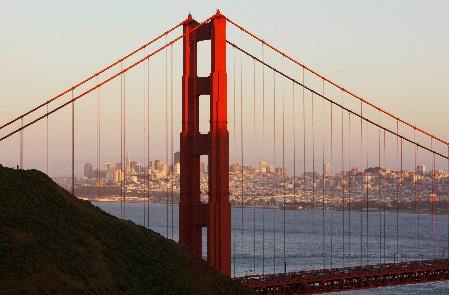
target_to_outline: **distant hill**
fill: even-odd
[[[30,293],[35,294],[171,294],[252,294],[251,291],[212,270],[205,262],[190,255],[186,248],[153,232],[131,222],[121,220],[106,213],[86,201],[79,200],[59,186],[43,173],[35,170],[16,170],[0,166],[0,294]]]

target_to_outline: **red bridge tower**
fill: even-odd
[[[218,11],[211,21],[200,26],[190,15],[184,25],[183,50],[182,111],[182,131],[180,137],[181,159],[180,192],[180,216],[179,220],[180,242],[189,248],[196,256],[201,257],[202,253],[202,228],[207,226],[207,260],[209,264],[224,275],[230,276],[231,270],[231,215],[229,199],[229,134],[227,128],[227,85],[226,62],[226,21],[224,16]],[[211,73],[209,77],[197,77],[197,43],[205,40],[211,40]],[[210,130],[208,134],[200,134],[199,129],[199,100],[202,95],[210,95]],[[208,204],[203,204],[200,200],[200,155],[208,155],[208,179],[209,195]]]

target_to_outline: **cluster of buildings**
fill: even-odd
[[[348,171],[341,171],[334,174],[330,163],[325,163],[322,168],[314,172],[298,173],[294,177],[288,174],[287,167],[277,167],[264,161],[260,161],[258,167],[246,165],[236,162],[230,165],[230,200],[234,205],[278,207],[287,206],[296,209],[314,208],[318,206],[325,206],[329,209],[336,209],[346,206],[348,202],[352,202],[353,208],[359,207],[373,209],[383,206],[390,208],[400,207],[404,209],[412,208],[417,200],[424,204],[448,199],[448,173],[442,170],[428,171],[424,165],[417,166],[415,171],[395,171],[385,168],[371,167],[362,171],[355,167]],[[147,165],[143,165],[131,159],[128,155],[124,164],[105,163],[102,170],[98,171],[89,163],[84,163],[84,176],[76,181],[78,195],[88,195],[93,192],[100,186],[107,196],[120,194],[121,185],[124,185],[128,194],[138,197],[144,195],[148,191],[155,196],[153,200],[157,201],[165,196],[161,193],[169,190],[174,192],[177,201],[179,196],[180,155],[178,151],[174,156],[173,166],[161,160],[149,161]],[[208,182],[206,163],[201,162],[201,192],[203,200],[207,200]]]

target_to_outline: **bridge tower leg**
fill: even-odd
[[[191,249],[194,255],[201,257],[202,253],[202,228],[207,226],[207,260],[209,264],[224,275],[231,276],[231,210],[229,200],[229,134],[227,128],[227,85],[226,62],[226,19],[218,10],[216,15],[209,22],[195,29],[198,24],[190,15],[184,24],[183,50],[182,111],[182,131],[180,136],[181,154],[180,197],[179,226],[181,243]],[[211,40],[211,74],[207,77],[197,77],[197,43],[205,40]],[[208,134],[200,134],[199,129],[199,100],[201,95],[208,95],[210,100],[210,129]],[[203,204],[200,199],[200,155],[208,155],[208,172],[209,196],[207,204]]]

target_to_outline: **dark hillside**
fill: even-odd
[[[134,223],[117,219],[87,202],[77,199],[60,187],[44,174],[35,170],[19,171],[0,166],[0,294],[30,293],[79,294],[246,294],[251,292],[227,278],[223,277],[211,269],[201,260],[193,258],[184,247]]]

